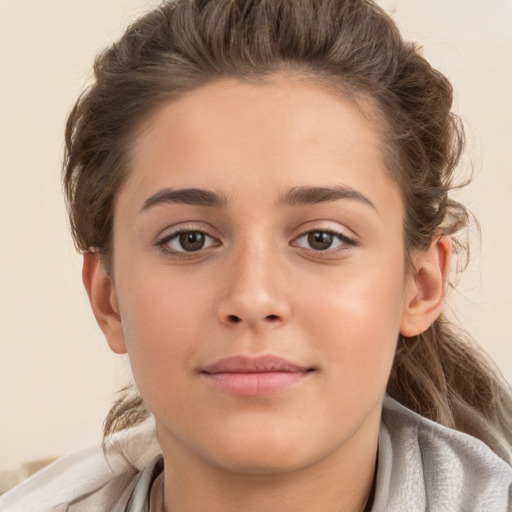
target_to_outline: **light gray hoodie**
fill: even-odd
[[[379,454],[373,512],[512,512],[512,468],[482,442],[470,436],[445,427],[416,414],[390,398],[385,398],[379,440]],[[58,460],[4,495],[0,497],[0,512],[152,512],[148,502],[152,485],[161,469],[154,419],[139,426],[115,434],[104,453],[100,446],[94,446]],[[135,508],[127,504],[137,503]]]

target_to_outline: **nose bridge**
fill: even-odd
[[[285,321],[289,315],[290,307],[283,281],[283,264],[276,243],[263,236],[254,233],[241,239],[234,249],[226,270],[225,287],[223,291],[219,306],[219,314],[221,321],[231,324],[236,323],[244,323],[250,326],[255,326],[261,323],[270,323],[275,324]]]

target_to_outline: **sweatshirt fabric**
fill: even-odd
[[[512,467],[502,460],[486,445],[478,439],[443,426],[414,413],[389,397],[385,397],[379,436],[378,463],[372,512],[512,512]],[[154,420],[150,419],[138,426],[113,434],[104,450],[99,444],[60,459],[0,497],[0,512],[160,512],[163,478],[163,460],[157,438]]]

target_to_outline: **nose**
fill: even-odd
[[[261,243],[259,247],[248,248],[239,250],[227,265],[224,284],[217,308],[218,317],[221,322],[230,326],[238,324],[243,325],[255,330],[266,328],[278,327],[287,322],[291,315],[290,294],[290,283],[286,281],[286,276],[276,251],[269,247],[264,247]]]

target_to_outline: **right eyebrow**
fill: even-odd
[[[175,190],[171,188],[166,188],[159,191],[147,199],[142,206],[141,211],[145,211],[151,208],[162,204],[171,203],[178,203],[196,206],[202,206],[218,208],[224,207],[227,203],[227,199],[223,194],[208,190],[197,188],[193,188],[179,189]]]

